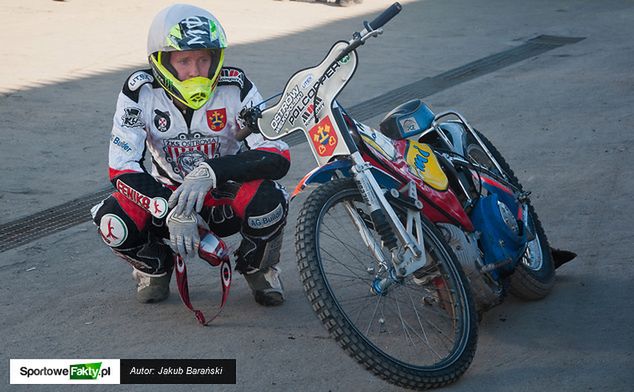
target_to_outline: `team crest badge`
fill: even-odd
[[[329,117],[327,116],[312,128],[309,132],[309,136],[318,155],[323,157],[332,155],[338,143],[337,137]]]
[[[226,109],[224,108],[219,109],[207,110],[206,115],[207,113],[207,121],[209,128],[213,131],[219,131],[223,129],[226,125]]]

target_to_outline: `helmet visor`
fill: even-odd
[[[211,63],[207,75],[202,75],[182,80],[177,77],[178,73],[169,60],[173,52],[160,52],[156,53],[150,57],[150,63],[159,82],[168,93],[182,103],[194,109],[198,109],[208,101],[211,97],[218,81],[223,63],[224,55],[224,49],[209,50],[211,57]]]

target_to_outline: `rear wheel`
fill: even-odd
[[[527,248],[519,264],[510,278],[510,292],[521,299],[536,300],[543,298],[549,294],[554,284],[555,270],[548,240],[533,206],[527,200],[529,215],[529,226],[535,234],[535,239],[527,244]],[[511,183],[521,190],[522,186],[513,171],[500,153],[485,136],[478,132],[480,138],[502,169]],[[500,174],[480,145],[472,140],[466,146],[466,155],[479,164],[487,168],[494,173]]]
[[[337,179],[319,187],[307,199],[299,215],[295,241],[300,273],[305,290],[314,310],[329,332],[348,354],[376,375],[392,383],[408,388],[423,389],[445,385],[455,381],[466,371],[474,356],[477,338],[477,320],[467,281],[453,253],[436,227],[427,220],[422,221],[428,265],[401,281],[394,279],[393,284],[380,294],[376,294],[376,281],[390,277],[391,262],[379,263],[374,255],[382,251],[371,252],[364,242],[361,233],[372,236],[380,244],[367,208],[354,182],[350,179]],[[381,253],[390,255],[384,248]]]

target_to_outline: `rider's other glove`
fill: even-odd
[[[205,197],[211,189],[215,188],[216,184],[216,176],[212,168],[207,163],[202,162],[191,172],[185,177],[183,183],[174,191],[169,199],[169,207],[175,207],[174,210],[177,215],[192,215],[194,208],[196,212],[200,212],[203,206]]]
[[[170,236],[171,246],[174,251],[183,257],[188,256],[193,256],[198,250],[200,243],[199,227],[209,230],[208,226],[201,216],[196,213],[188,215],[183,215],[176,213],[176,210],[172,210],[168,215],[166,219],[167,226],[169,230]]]

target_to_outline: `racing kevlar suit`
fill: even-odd
[[[153,77],[151,70],[136,71],[127,79],[118,98],[109,147],[109,178],[116,189],[111,196],[92,209],[93,218],[103,240],[117,254],[130,262],[134,268],[148,274],[159,275],[172,270],[173,251],[161,240],[170,236],[164,220],[168,211],[167,200],[188,173],[204,160],[216,174],[217,186],[207,196],[200,214],[215,234],[224,237],[241,231],[243,239],[237,253],[236,270],[244,273],[274,265],[279,261],[282,232],[288,209],[288,196],[282,187],[274,181],[283,177],[290,167],[290,153],[285,142],[265,140],[259,133],[253,133],[241,141],[235,136],[242,126],[238,115],[243,107],[260,103],[262,98],[257,89],[239,68],[224,67],[211,99],[199,109],[179,109]],[[151,161],[149,173],[142,165],[147,150]]]

